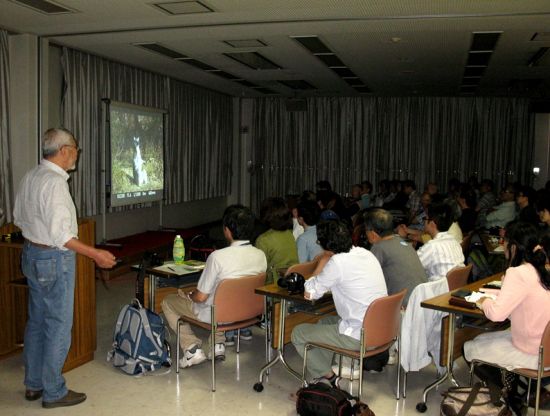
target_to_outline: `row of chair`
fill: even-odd
[[[361,397],[363,380],[363,360],[387,350],[397,341],[397,367],[396,398],[400,399],[400,381],[401,377],[400,340],[401,307],[407,290],[375,300],[366,311],[361,332],[360,351],[343,349],[321,343],[309,343],[305,346],[302,377],[306,380],[307,359],[308,351],[315,347],[329,350],[340,356],[345,356],[359,361],[359,387],[358,396]],[[217,289],[211,311],[211,323],[205,323],[182,315],[178,320],[177,343],[178,347],[176,357],[178,363],[180,356],[179,340],[180,325],[184,322],[209,330],[211,334],[211,351],[214,351],[215,331],[241,330],[257,323],[264,312],[264,301],[262,296],[256,295],[254,290],[265,283],[265,273],[257,275],[222,281]],[[537,380],[537,385],[535,415],[538,415],[540,396],[541,379],[550,375],[550,370],[545,371],[545,368],[550,368],[550,354],[543,353],[550,348],[550,322],[542,338],[539,350],[539,364],[537,370],[523,369],[514,370],[518,375]],[[448,290],[452,291],[467,284],[472,265],[455,269],[447,274]],[[312,262],[293,266],[287,272],[298,272],[308,277],[313,273],[317,263]],[[215,356],[211,353],[212,379],[212,391],[216,390]],[[237,354],[240,350],[239,337],[237,335]],[[404,377],[404,397],[406,389],[406,371]],[[479,362],[473,362],[471,368],[472,373],[474,366]],[[349,377],[353,377],[352,371]]]

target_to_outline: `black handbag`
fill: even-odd
[[[297,413],[301,416],[351,416],[356,415],[371,416],[375,416],[366,404],[359,402],[347,392],[323,383],[315,383],[299,389],[297,393],[296,407]],[[355,404],[351,403],[355,400]]]

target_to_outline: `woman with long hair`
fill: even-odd
[[[522,222],[511,222],[506,227],[504,250],[509,266],[502,279],[502,286],[495,300],[486,297],[482,298],[476,303],[489,320],[498,321],[510,320],[511,326],[509,330],[485,333],[464,344],[464,354],[467,361],[478,360],[496,364],[505,369],[525,368],[536,369],[538,365],[538,350],[545,327],[550,320],[550,274],[548,270],[548,257],[545,249],[546,241],[541,240],[538,229],[533,224]],[[514,389],[513,385],[507,387]]]

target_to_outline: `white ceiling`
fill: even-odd
[[[528,96],[542,98],[550,96],[550,50],[537,66],[529,67],[526,61],[542,47],[550,47],[550,0],[229,0],[200,0],[214,12],[183,15],[169,15],[151,4],[155,2],[173,3],[177,0],[63,0],[52,2],[74,10],[71,14],[47,15],[9,0],[0,0],[0,26],[16,33],[29,33],[46,37],[53,43],[68,46],[167,75],[195,84],[235,96],[264,96],[255,90],[173,59],[136,47],[134,43],[156,42],[180,53],[285,96],[338,95],[360,95],[353,88],[290,36],[316,35],[377,95],[459,95],[473,32],[498,31],[503,32],[474,95]],[[283,68],[272,70],[254,70],[229,58],[222,53],[256,51]],[[280,80],[305,80],[317,88],[313,91],[294,91],[276,81]],[[259,39],[268,46],[252,48],[233,48],[223,40]],[[536,32],[548,34],[545,41],[531,41]]]

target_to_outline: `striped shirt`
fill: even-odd
[[[436,236],[417,251],[420,260],[426,271],[429,282],[430,281],[438,280],[445,277],[448,271],[457,266],[464,266],[464,256],[461,246],[453,236],[447,232],[439,232]]]

